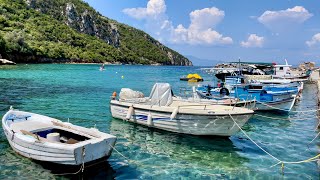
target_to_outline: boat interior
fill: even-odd
[[[53,128],[54,129],[50,129],[41,131],[38,131],[33,133],[43,138],[47,138],[48,133],[49,134],[58,133],[60,137],[59,140],[60,143],[74,144],[79,142],[89,140],[90,138],[76,134],[72,132],[66,131],[61,129]]]
[[[35,138],[40,141],[45,141],[57,143],[75,144],[79,142],[88,140],[91,138],[88,136],[86,136],[75,133],[75,131],[69,131],[65,128],[59,126],[59,123],[52,123],[49,121],[41,121],[29,118],[32,116],[13,116],[16,118],[7,118],[7,125],[11,128],[13,132],[31,136]]]

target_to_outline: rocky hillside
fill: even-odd
[[[192,65],[191,61],[169,48],[163,45],[149,35],[142,31],[102,16],[86,3],[80,0],[56,0],[52,1],[44,0],[0,0],[0,54],[9,59],[18,62],[48,63],[57,62],[105,62],[116,63],[139,64],[183,65]]]

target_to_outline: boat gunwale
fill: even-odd
[[[98,130],[97,129],[97,133],[101,136],[99,137],[89,137],[90,139],[73,144],[60,143],[47,141],[38,141],[38,140],[34,138],[34,142],[41,142],[39,143],[34,143],[33,145],[44,148],[53,148],[59,150],[75,150],[90,144],[95,145],[93,144],[98,144],[104,140],[109,141],[107,140],[115,138],[117,137],[110,134],[104,133]],[[4,130],[7,131],[8,135],[15,134],[16,138],[26,143],[31,143],[25,139],[20,137],[25,137],[28,135],[25,135],[21,132],[12,132],[12,128],[9,127],[6,121],[8,120],[7,117],[8,115],[13,114],[14,111],[31,114],[32,115],[43,116],[47,118],[52,119],[50,122],[52,123],[55,122],[64,123],[64,122],[54,118],[47,116],[29,112],[17,110],[10,110],[3,116],[2,121],[2,125]],[[63,130],[80,135],[85,134],[87,134],[86,133],[76,129],[69,128],[58,126],[53,124],[52,128],[60,129]],[[73,127],[78,128],[76,127],[84,128],[89,130],[89,128],[78,126],[71,123],[67,125]],[[79,131],[81,134],[75,132]],[[16,143],[18,142],[13,142]]]
[[[110,100],[110,105],[116,106],[129,108],[130,106],[134,106],[134,107],[136,109],[147,111],[151,111],[159,113],[169,113],[171,114],[173,112],[166,110],[158,110],[154,109],[139,107],[133,105],[135,104],[132,103],[127,105],[123,104],[123,102],[116,101],[117,100],[112,100],[111,102]],[[226,116],[230,115],[234,116],[241,115],[245,115],[254,114],[254,112],[255,111],[244,108],[249,111],[245,113],[232,113],[218,114],[214,113],[210,114],[198,113],[178,112],[178,114],[190,115],[207,116]],[[215,105],[218,106],[225,106],[223,105]],[[117,103],[115,103],[113,101],[119,102]],[[170,107],[173,109],[175,109],[176,108]],[[205,104],[203,104],[201,105],[205,106]],[[206,106],[208,106],[212,105],[210,104]],[[238,108],[240,107],[236,107],[234,108]],[[141,104],[137,104],[140,105],[141,107]],[[161,107],[160,105],[159,107]]]

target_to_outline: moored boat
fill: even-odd
[[[113,117],[135,123],[155,128],[178,133],[197,135],[230,136],[239,131],[239,128],[235,125],[235,121],[241,127],[246,123],[253,114],[254,111],[244,108],[228,106],[201,104],[201,103],[176,100],[172,98],[171,86],[167,83],[156,83],[153,88],[149,97],[143,98],[132,98],[124,99],[120,98],[119,100],[114,99],[110,101],[111,113]]]
[[[90,128],[90,129],[78,126],[49,117],[33,113],[10,109],[2,118],[2,127],[9,143],[13,150],[19,154],[25,157],[40,161],[54,163],[64,165],[79,165],[106,158],[110,156],[114,145],[116,141],[116,137],[112,135],[101,132],[94,128]]]
[[[268,84],[258,83],[244,84],[240,81],[238,76],[234,76],[234,82],[231,77],[224,86],[220,88],[210,88],[207,86],[202,87],[198,87],[197,92],[202,98],[209,99],[217,96],[223,98],[233,98],[244,99],[247,101],[254,100],[256,101],[255,106],[256,104],[255,110],[277,110],[286,112],[290,112],[296,100],[297,96],[301,91],[303,87],[303,83],[297,83],[299,82],[284,84]]]

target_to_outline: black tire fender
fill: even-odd
[[[223,95],[227,95],[227,97],[230,93],[228,89],[226,88],[221,88],[220,90],[220,94]]]

